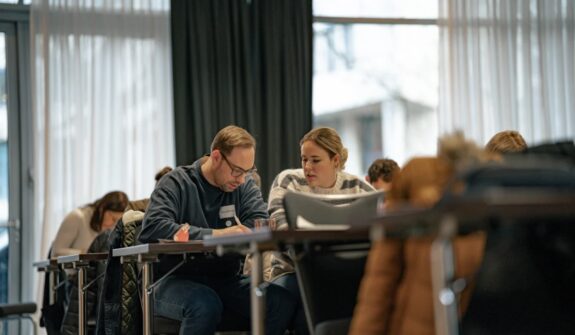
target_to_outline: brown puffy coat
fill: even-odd
[[[369,255],[365,274],[361,284],[358,299],[349,333],[356,335],[383,334],[395,335],[415,334],[420,335],[435,334],[433,307],[430,257],[432,238],[410,238],[406,240],[388,239],[374,243]],[[446,161],[440,158],[417,158],[410,161],[393,182],[389,198],[389,203],[391,207],[400,202],[409,201],[412,205],[431,206],[438,200],[453,174],[453,167]],[[466,309],[473,286],[473,277],[478,270],[482,260],[485,238],[482,232],[454,239],[454,250],[456,261],[456,277],[469,279],[469,284],[459,297],[460,313]]]

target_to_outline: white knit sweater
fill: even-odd
[[[286,193],[291,191],[320,194],[353,194],[376,191],[373,187],[361,179],[355,176],[342,171],[338,172],[334,186],[330,188],[313,187],[309,186],[304,174],[303,169],[289,169],[283,171],[277,175],[272,185],[269,196],[268,209],[271,218],[275,219],[279,229],[287,229],[287,223],[283,206],[283,199]],[[264,280],[271,281],[280,276],[294,272],[293,263],[288,256],[279,252],[265,252],[263,257],[264,275]],[[249,255],[243,272],[247,274],[251,271],[251,261]]]
[[[268,205],[268,211],[271,217],[275,219],[280,229],[285,227],[287,223],[283,206],[283,198],[288,191],[292,191],[308,193],[323,194],[354,194],[374,191],[374,188],[366,182],[356,176],[340,171],[336,174],[336,182],[332,188],[311,187],[307,182],[303,169],[289,169],[281,172],[275,178],[270,191]]]

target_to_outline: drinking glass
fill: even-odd
[[[256,218],[254,222],[254,228],[257,230],[262,228],[265,227],[269,228],[271,230],[275,230],[276,228],[276,223],[275,219],[271,218],[263,219],[265,218]]]

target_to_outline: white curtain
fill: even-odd
[[[74,208],[93,201],[109,191],[118,190],[126,192],[131,200],[150,196],[154,186],[154,174],[165,165],[173,166],[175,159],[172,92],[170,20],[169,0],[59,0],[33,0],[31,7],[32,74],[35,159],[34,165],[35,201],[34,206],[38,246],[37,259],[45,258],[49,247],[65,214]]]
[[[507,129],[514,129],[522,133],[529,145],[546,141],[575,138],[575,0],[440,0],[440,91],[439,124],[440,135],[460,128],[470,137],[484,145],[495,132]]]

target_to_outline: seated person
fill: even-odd
[[[493,136],[486,145],[485,150],[489,152],[501,154],[510,153],[522,152],[526,150],[527,146],[526,142],[520,133],[516,131],[510,130],[506,130],[498,133]]]
[[[384,158],[375,160],[370,166],[368,170],[368,174],[366,177],[366,181],[370,183],[375,189],[387,192],[391,187],[391,183],[394,175],[401,170],[395,161],[391,159]]]
[[[212,142],[210,155],[201,158],[189,166],[178,167],[160,180],[152,194],[143,222],[139,240],[144,243],[173,238],[183,227],[187,227],[188,239],[201,239],[207,235],[250,233],[255,219],[268,217],[261,192],[250,175],[254,170],[256,140],[245,130],[236,126],[228,126],[218,132]],[[187,263],[165,279],[156,289],[154,303],[155,314],[172,319],[181,320],[180,334],[214,334],[225,311],[249,324],[250,316],[250,279],[240,274],[241,260],[239,254],[220,258],[199,257]],[[295,303],[289,292],[279,286],[271,285],[267,288],[265,325],[267,334],[283,335],[293,314]],[[161,260],[159,267],[170,259],[166,257]]]
[[[386,334],[405,334],[430,335],[435,334],[434,314],[432,297],[431,260],[430,254],[433,237],[413,237],[405,239],[385,239],[375,242],[372,246],[361,285],[349,333],[353,335]],[[424,208],[431,207],[439,200],[452,177],[457,172],[490,159],[490,156],[471,142],[466,141],[461,133],[454,136],[445,137],[440,141],[438,157],[421,157],[410,160],[395,178],[387,199],[389,211],[408,202],[411,206]],[[473,276],[479,269],[483,256],[485,241],[484,231],[455,238],[453,243],[456,276],[471,279],[461,294],[459,306],[461,314],[465,311],[471,295],[471,289],[474,283]]]
[[[128,203],[128,196],[123,192],[116,191],[108,193],[101,198],[90,204],[78,208],[66,215],[57,233],[53,243],[51,256],[55,257],[74,254],[85,253],[92,242],[100,232],[113,228],[116,222],[122,215],[124,210]]]
[[[348,155],[339,135],[333,128],[321,127],[312,130],[302,137],[300,143],[302,168],[285,170],[278,174],[273,183],[270,192],[268,209],[271,218],[275,219],[278,229],[287,229],[287,222],[283,205],[283,198],[288,191],[302,192],[320,194],[354,194],[375,191],[372,187],[361,179],[343,171]],[[302,303],[292,261],[282,253],[269,253],[264,256],[264,278],[267,280],[287,288],[298,301],[294,324],[294,328],[297,334],[307,334],[308,332]]]

